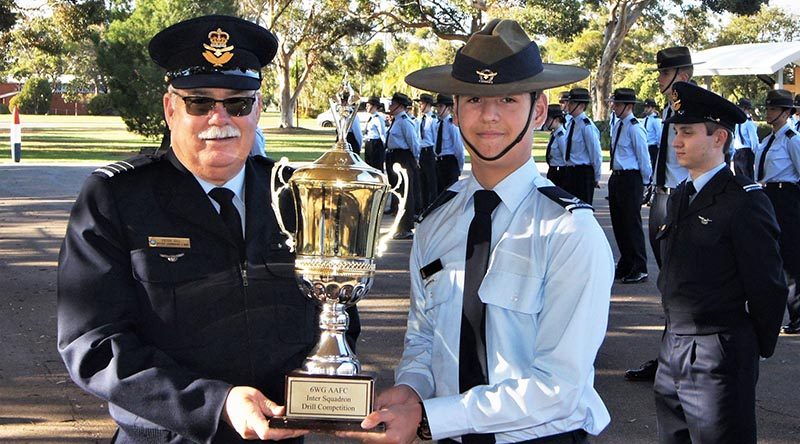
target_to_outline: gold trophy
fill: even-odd
[[[302,292],[321,304],[319,341],[301,368],[286,376],[286,416],[270,418],[270,427],[300,429],[328,432],[339,430],[361,430],[359,423],[373,410],[374,377],[361,373],[361,365],[345,339],[349,318],[345,309],[356,303],[370,291],[375,271],[375,257],[384,251],[401,218],[408,189],[408,178],[405,170],[396,165],[395,171],[400,179],[391,191],[386,175],[366,163],[350,149],[346,136],[356,116],[356,109],[359,99],[345,78],[342,88],[337,95],[338,103],[330,102],[338,133],[336,144],[310,165],[298,168],[287,183],[281,179],[289,161],[284,157],[272,168],[272,205],[281,229],[288,237],[289,246],[296,251],[295,274]],[[278,208],[280,193],[287,189],[291,191],[297,215],[295,234],[287,231]],[[381,220],[385,203],[390,193],[400,200],[398,213],[388,232],[379,239]]]

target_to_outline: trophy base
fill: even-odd
[[[366,430],[362,429],[360,425],[361,421],[351,421],[331,420],[300,418],[273,417],[269,419],[269,427],[277,429],[286,429],[307,430],[317,433],[331,434],[340,431],[347,431],[369,433],[385,433],[385,425],[382,423],[372,429]]]
[[[285,429],[299,429],[325,433],[332,433],[338,431],[349,431],[381,433],[385,431],[383,424],[368,431],[361,428],[360,423],[373,409],[375,378],[371,375],[362,374],[350,376],[312,374],[302,371],[293,371],[286,376],[286,416],[270,418],[270,427]]]

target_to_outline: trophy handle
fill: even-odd
[[[276,218],[280,231],[288,237],[286,243],[290,251],[294,251],[295,239],[295,235],[287,230],[283,221],[280,209],[280,193],[289,188],[289,184],[283,179],[283,170],[289,166],[289,162],[287,157],[282,157],[279,161],[275,163],[272,169],[270,185],[271,195],[271,206]],[[278,187],[278,180],[282,184]]]
[[[398,198],[398,211],[387,233],[380,238],[376,249],[376,253],[379,257],[387,248],[388,242],[396,231],[405,212],[405,202],[406,202],[409,190],[409,184],[408,173],[398,162],[393,165],[393,170],[399,179],[394,188],[388,192]],[[402,185],[403,189],[403,194],[401,195],[398,190]]]

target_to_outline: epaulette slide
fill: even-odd
[[[445,190],[437,196],[437,197],[419,216],[414,222],[420,223],[431,213],[455,197],[459,193],[449,190]]]
[[[537,190],[553,201],[566,209],[567,211],[572,212],[577,209],[585,209],[594,210],[592,206],[567,192],[561,188],[556,186],[549,186],[545,187],[538,187]]]
[[[588,117],[584,117],[583,120],[585,124],[590,125],[592,123],[590,119]]]
[[[125,160],[116,162],[96,169],[92,174],[94,174],[109,178],[119,174],[133,170],[152,163],[156,161],[158,157],[146,155],[139,155]]]
[[[639,120],[637,118],[633,117],[630,120],[631,124],[638,124],[639,122]]]
[[[757,183],[751,183],[753,184],[748,184],[743,186],[742,188],[747,192],[755,191],[763,189],[761,185]]]
[[[785,134],[787,138],[791,139],[792,138],[797,134],[793,129],[789,128],[786,132]]]

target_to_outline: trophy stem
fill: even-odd
[[[345,310],[346,306],[333,299],[323,302],[319,325],[321,332],[320,338],[311,355],[303,362],[302,371],[307,374],[322,375],[354,376],[360,374],[360,364],[346,340],[345,335],[349,325],[349,316]]]

